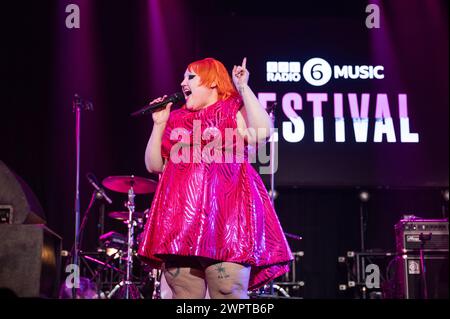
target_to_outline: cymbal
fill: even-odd
[[[109,213],[108,216],[114,219],[122,221],[124,220],[128,220],[129,216],[129,212],[125,211],[115,211]],[[133,218],[135,219],[144,218],[144,213],[142,212],[134,212],[133,214]]]
[[[150,179],[145,178],[132,175],[130,176],[110,176],[105,178],[102,183],[104,187],[110,190],[122,193],[127,193],[132,186],[135,194],[143,194],[152,193],[156,191],[157,182]]]

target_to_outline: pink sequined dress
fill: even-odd
[[[249,289],[255,289],[276,278],[289,270],[288,263],[293,257],[265,187],[259,175],[247,160],[229,163],[224,161],[194,161],[192,156],[190,163],[168,159],[171,149],[180,139],[170,140],[171,132],[177,127],[190,136],[190,149],[190,156],[195,152],[192,144],[195,139],[195,126],[200,124],[202,133],[206,130],[220,131],[225,136],[225,128],[236,128],[236,113],[242,105],[242,99],[232,97],[216,103],[198,111],[189,111],[184,108],[171,112],[162,140],[162,156],[168,160],[163,171],[154,197],[138,252],[141,258],[154,267],[160,268],[165,255],[197,256],[222,261],[246,264],[251,266]],[[201,143],[204,147],[207,142],[202,139]]]

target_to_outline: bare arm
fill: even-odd
[[[269,116],[266,111],[261,105],[259,101],[251,89],[248,85],[249,72],[246,68],[246,59],[245,57],[241,66],[234,66],[233,71],[233,80],[243,100],[244,106],[238,113],[237,116],[238,127],[241,135],[246,136],[249,143],[255,143],[258,141],[263,140],[270,136],[273,130],[273,124]]]
[[[159,124],[155,123],[145,151],[145,163],[147,170],[151,173],[158,173],[162,172],[164,163],[161,153],[162,136],[163,136],[166,124],[167,123]]]
[[[162,172],[165,164],[161,154],[161,149],[162,139],[166,126],[170,113],[170,109],[173,103],[169,103],[165,108],[155,112],[152,115],[154,123],[151,135],[147,144],[145,155],[145,163],[147,170],[151,173],[158,173]],[[165,96],[153,101],[149,104],[161,101]]]

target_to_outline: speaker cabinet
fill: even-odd
[[[427,299],[448,299],[449,295],[448,292],[449,288],[448,273],[449,275],[448,253],[437,255],[424,255],[425,271],[425,283],[423,279],[420,257],[416,255],[415,256],[409,255],[397,256],[396,261],[395,287],[394,289],[396,298],[411,299],[425,299],[425,284],[426,282]]]
[[[7,289],[13,292],[20,297],[33,297],[56,298],[58,290],[60,274],[61,254],[61,238],[44,225],[36,224],[32,225],[0,224],[0,288],[4,290]]]
[[[38,199],[26,182],[9,168],[0,159],[0,206],[10,206],[12,210],[7,221],[4,221],[11,224],[45,224],[46,219],[41,205]],[[3,208],[0,214],[5,214],[4,207]]]

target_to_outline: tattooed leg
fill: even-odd
[[[165,273],[173,279],[177,277],[180,273],[180,268],[178,267],[174,268],[170,268],[165,270],[166,271]]]
[[[163,273],[165,277],[166,281],[172,292],[172,299],[203,299],[206,294],[206,285],[203,271],[199,269],[188,267],[177,267],[171,265],[170,267],[164,268]]]
[[[217,274],[217,278],[220,279],[225,279],[230,277],[229,273],[228,275],[225,268],[223,265],[223,263],[219,263],[213,266],[216,268]]]
[[[239,264],[226,262],[222,262],[210,266],[205,269],[206,280],[208,285],[208,290],[211,298],[218,299],[248,299],[248,284],[250,273],[250,268]]]

